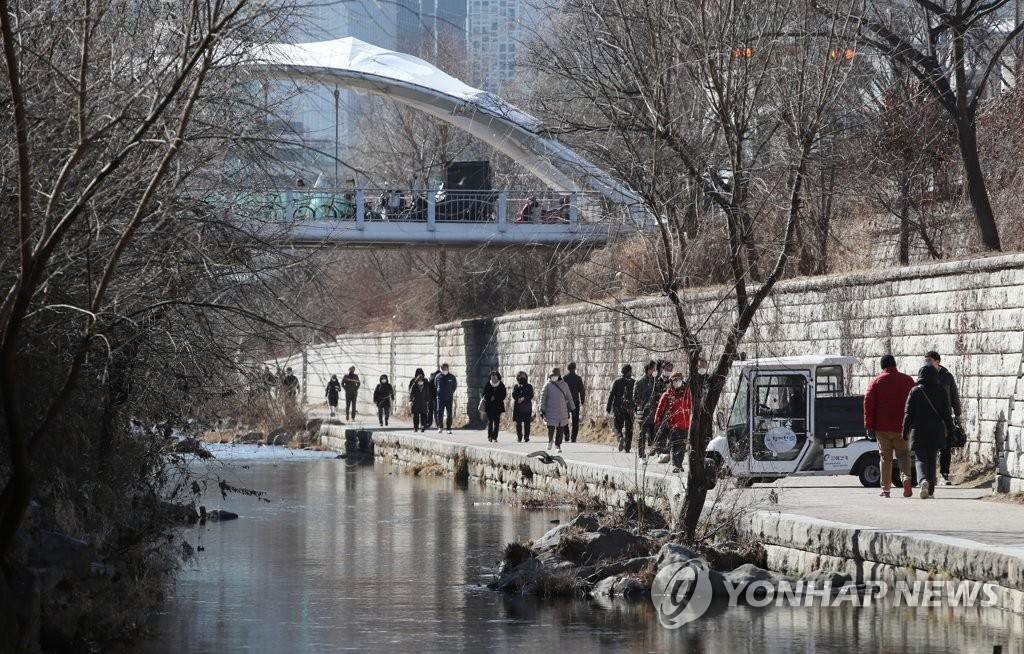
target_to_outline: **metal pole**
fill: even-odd
[[[336,85],[333,92],[334,98],[334,111],[335,115],[334,128],[334,170],[333,187],[336,189],[339,185],[338,167],[339,161],[339,90]]]

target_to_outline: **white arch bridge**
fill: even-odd
[[[298,189],[280,193],[267,193],[263,199],[271,215],[288,224],[289,240],[296,245],[317,245],[327,242],[355,245],[555,245],[563,243],[605,243],[619,232],[634,231],[650,224],[637,199],[628,188],[547,134],[541,123],[492,94],[470,87],[419,58],[370,45],[352,37],[315,43],[270,45],[258,51],[250,67],[272,79],[315,82],[384,96],[453,124],[514,159],[549,187],[542,191],[447,191],[439,193],[416,190],[352,189],[344,190]]]

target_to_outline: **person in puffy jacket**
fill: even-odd
[[[554,448],[557,452],[561,452],[561,444],[567,435],[571,414],[575,408],[569,387],[562,378],[560,368],[555,367],[551,372],[541,391],[539,412],[547,427],[548,435],[548,450]]]
[[[373,401],[377,407],[380,426],[387,426],[391,412],[392,407],[392,403],[395,397],[394,387],[389,382],[387,375],[381,375],[379,379],[379,383],[375,388],[373,395]]]
[[[414,431],[426,431],[428,417],[430,412],[430,405],[433,395],[423,374],[419,373],[414,379],[410,387],[409,396],[410,411],[413,421]]]
[[[902,429],[903,440],[909,439],[916,458],[917,475],[920,482],[920,495],[923,500],[934,496],[937,471],[937,457],[940,450],[947,446],[947,434],[951,434],[953,429],[952,413],[948,397],[944,389],[938,384],[938,372],[932,365],[925,365],[919,371],[916,385],[908,395]]]
[[[904,497],[910,497],[912,492],[910,447],[902,437],[902,428],[907,397],[915,384],[914,378],[898,371],[894,356],[886,354],[880,361],[882,372],[869,382],[863,401],[864,425],[868,437],[876,440],[880,452],[882,496],[889,497],[892,480],[892,462],[894,454],[898,461]]]
[[[489,376],[489,380],[482,390],[481,395],[484,405],[484,410],[487,420],[488,441],[497,443],[501,415],[505,412],[505,402],[507,395],[507,390],[498,371],[492,371]]]
[[[692,407],[692,401],[690,391],[684,380],[682,373],[674,373],[670,379],[669,386],[659,400],[655,415],[655,423],[660,424],[665,421],[668,427],[669,441],[674,474],[681,472],[690,423]]]
[[[517,380],[512,390],[512,397],[513,401],[512,416],[515,423],[518,442],[529,442],[532,419],[534,392],[533,386],[528,383],[528,376],[526,372],[520,371],[517,375]]]

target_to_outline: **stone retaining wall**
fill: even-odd
[[[857,274],[782,282],[764,305],[742,346],[749,358],[816,353],[852,355],[863,360],[849,370],[849,392],[862,394],[881,354],[894,353],[902,369],[912,373],[920,366],[925,350],[937,349],[959,382],[969,443],[965,451],[972,460],[999,463],[999,490],[1024,492],[1024,255],[1008,255]],[[680,347],[672,334],[676,320],[665,298],[642,298],[606,307],[581,304],[445,324],[421,332],[339,335],[336,344],[308,348],[305,376],[311,401],[319,397],[329,372],[345,373],[349,364],[356,366],[368,387],[360,397],[360,411],[371,413],[370,394],[380,372],[389,372],[401,393],[416,366],[431,372],[440,361],[447,361],[460,380],[455,413],[466,421],[477,421],[476,401],[490,369],[499,369],[508,381],[517,370],[527,371],[538,392],[550,368],[575,360],[590,389],[583,416],[602,416],[609,386],[624,361],[637,367],[650,358],[680,359]],[[728,289],[711,289],[684,295],[689,321],[702,327],[699,335],[710,351],[716,351],[724,339],[725,309],[731,306]]]
[[[841,524],[798,515],[756,510],[740,519],[739,530],[766,547],[769,569],[800,577],[820,569],[848,572],[857,584],[865,581],[964,580],[996,584],[997,607],[1024,614],[1024,558],[1018,548],[1003,548],[950,537],[917,534]],[[651,504],[678,516],[684,488],[678,476],[647,474],[594,464],[568,462],[565,468],[516,453],[434,439],[425,435],[352,429],[337,425],[322,425],[320,443],[353,456],[363,455],[380,463],[424,470],[497,486],[516,493],[596,496],[611,507],[624,507],[629,496],[641,492]]]

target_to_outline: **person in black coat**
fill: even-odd
[[[329,413],[331,418],[335,419],[341,390],[341,386],[336,374],[332,374],[329,382],[326,387],[326,396],[329,407]]]
[[[520,371],[517,375],[517,383],[513,386],[512,395],[513,403],[512,416],[515,423],[518,442],[529,442],[531,426],[533,418],[533,409],[534,389],[532,385],[528,383],[528,376],[526,372]]]
[[[433,395],[423,374],[419,373],[414,379],[410,387],[409,404],[414,426],[414,431],[426,431],[427,421],[430,409],[430,403]]]
[[[621,376],[613,382],[606,406],[606,412],[613,415],[613,432],[616,437],[619,451],[629,453],[632,445],[635,408],[633,402],[634,380],[632,376],[632,367],[629,363],[621,367]]]
[[[484,387],[481,394],[487,419],[487,425],[488,441],[497,443],[500,418],[505,411],[505,402],[507,395],[507,391],[500,374],[496,371],[491,371],[488,382]]]
[[[920,494],[923,499],[934,496],[937,472],[937,458],[939,451],[947,446],[947,434],[951,434],[953,429],[952,414],[948,396],[938,382],[938,372],[932,365],[926,365],[919,370],[917,385],[910,391],[906,405],[902,433],[903,438],[911,440],[911,448],[915,453],[917,474],[920,481]]]
[[[395,397],[394,387],[389,382],[387,375],[381,375],[379,382],[374,391],[373,396],[373,400],[378,410],[378,417],[380,426],[388,426],[389,419],[392,408],[392,403]]]

